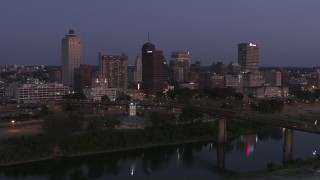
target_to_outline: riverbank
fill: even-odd
[[[62,158],[71,158],[89,156],[94,155],[111,153],[118,152],[122,152],[126,151],[143,149],[159,147],[163,147],[170,146],[187,144],[205,142],[212,141],[216,141],[216,138],[211,137],[213,138],[199,139],[194,139],[180,142],[172,143],[151,144],[146,145],[137,147],[125,148],[113,150],[98,151],[88,152],[70,155],[62,155],[45,157],[43,158],[30,160],[17,162],[6,163],[0,164],[0,168],[3,167],[19,165],[24,164],[39,162],[44,161],[52,160]]]
[[[266,179],[279,179],[283,180],[290,179],[304,179],[317,177],[320,178],[320,158],[315,158],[317,159],[310,159],[302,161],[303,160],[299,161],[299,160],[286,163],[283,165],[276,166],[272,164],[269,164],[267,168],[262,170],[232,175],[225,178],[229,180],[235,180],[250,179],[254,180],[257,179],[261,180]]]
[[[90,132],[77,134],[39,134],[34,136],[22,137],[12,137],[0,142],[0,166],[8,166],[26,163],[53,159],[63,157],[75,157],[96,154],[121,151],[144,148],[173,145],[187,143],[206,141],[215,139],[216,129],[212,123],[198,123],[194,124],[189,124],[178,126],[169,126],[139,130],[126,130],[112,129],[94,132]]]
[[[217,134],[217,126],[213,123],[197,123],[193,124],[188,124],[177,126],[169,126],[139,130],[119,130],[114,129],[95,132],[91,132],[80,134],[57,135],[43,134],[27,137],[13,137],[1,143],[0,156],[0,166],[10,166],[40,161],[50,160],[58,158],[65,158],[86,156],[97,154],[107,153],[139,149],[174,145],[210,141],[215,141]],[[248,122],[242,122],[234,124],[230,120],[229,129],[233,132],[228,132],[228,142],[237,137],[240,132],[243,134],[249,134],[265,131],[271,131],[267,128],[257,128],[257,124],[252,124],[248,127]],[[243,131],[244,127],[250,129],[245,133]],[[37,147],[38,152],[34,151],[35,147]]]

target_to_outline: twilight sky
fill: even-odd
[[[137,54],[141,52],[141,47],[147,40],[147,33],[150,32],[150,40],[158,50],[163,50],[167,61],[169,60],[172,51],[183,50],[190,50],[191,62],[200,60],[205,66],[221,60],[223,63],[237,62],[237,44],[241,42],[257,42],[260,46],[260,66],[320,66],[320,0],[171,0],[1,0],[0,5],[0,65],[14,64],[23,65],[61,65],[61,40],[67,33],[69,28],[73,28],[83,41],[83,63],[98,65],[98,52],[102,51],[106,54],[116,55],[122,52],[128,52],[129,58],[129,64],[133,64]]]

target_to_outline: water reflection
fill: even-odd
[[[165,179],[163,178],[171,179],[175,178],[194,179],[201,175],[201,179],[214,179],[223,177],[225,173],[243,172],[265,168],[267,163],[282,164],[282,152],[284,137],[281,129],[276,129],[273,131],[250,135],[244,135],[238,138],[232,139],[226,143],[206,142],[142,149],[88,156],[54,160],[28,164],[11,167],[4,167],[0,168],[0,179],[48,179],[52,180],[59,179],[127,179]],[[303,142],[294,142],[295,146],[302,144],[307,147],[305,153],[311,154],[316,150],[320,151],[312,145],[320,141],[320,136],[317,135],[313,143],[309,141],[311,145],[306,144],[305,139],[299,138],[302,136],[312,136],[305,133],[295,133],[295,137]],[[298,147],[298,155],[303,151]]]

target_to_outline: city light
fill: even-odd
[[[15,125],[15,120],[12,120],[11,122],[12,124],[13,130]]]

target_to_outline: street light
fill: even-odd
[[[14,130],[15,121],[16,120],[12,120],[12,122],[11,120],[12,126]]]

